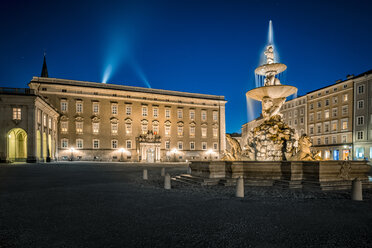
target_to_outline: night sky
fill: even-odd
[[[0,9],[1,38],[0,43],[0,87],[26,87],[33,76],[40,76],[44,51],[46,51],[49,77],[98,82],[105,80],[110,83],[209,94],[224,95],[227,101],[226,108],[227,132],[239,132],[242,124],[259,115],[260,105],[255,103],[254,114],[247,115],[245,92],[255,87],[254,70],[259,64],[261,54],[267,42],[269,20],[273,20],[274,32],[274,43],[280,55],[280,61],[288,65],[288,70],[284,73],[282,83],[299,87],[299,95],[333,83],[338,79],[345,79],[347,74],[357,74],[372,69],[372,19],[371,15],[372,1],[184,1],[177,0],[167,1],[92,1],[34,1],[3,0]]]

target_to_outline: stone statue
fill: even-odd
[[[316,152],[312,152],[311,149],[312,144],[310,138],[305,134],[301,136],[298,142],[298,147],[297,152],[294,152],[294,155],[288,160],[297,161],[308,161],[321,160],[321,157],[318,156]]]
[[[264,81],[264,85],[266,86],[273,85],[281,85],[280,81],[279,79],[275,77],[275,72],[267,72],[266,77]]]
[[[228,134],[226,134],[226,138],[230,146],[230,151],[225,150],[225,154],[222,158],[222,160],[226,160],[233,161],[240,160],[242,156],[242,150],[240,144],[236,139],[232,137]]]
[[[274,63],[274,54],[273,50],[274,50],[272,45],[268,45],[270,46],[267,46],[265,51],[264,53],[266,57],[267,64],[271,64]]]
[[[267,120],[276,115],[280,115],[282,118],[282,115],[280,114],[280,110],[286,99],[287,98],[273,98],[275,99],[265,96],[262,100],[262,115],[265,120]]]

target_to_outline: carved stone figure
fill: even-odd
[[[225,154],[222,158],[222,160],[227,160],[231,161],[240,160],[242,157],[242,150],[240,144],[236,139],[232,137],[228,134],[226,134],[226,137],[228,142],[230,146],[230,151],[226,150],[225,149]]]
[[[264,53],[266,57],[267,64],[271,64],[274,63],[274,56],[273,47],[274,46],[270,45],[268,46],[267,46],[265,51]]]
[[[290,159],[290,160],[295,161],[308,161],[321,160],[321,158],[315,153],[311,151],[311,148],[312,144],[310,138],[305,134],[303,135],[302,135],[298,142],[298,147],[297,152],[294,152],[294,154]]]
[[[263,118],[267,120],[276,115],[278,115],[283,116],[279,113],[281,108],[285,101],[285,98],[278,98],[274,99],[269,97],[264,97],[262,100],[262,114]]]

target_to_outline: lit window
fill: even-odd
[[[157,118],[158,117],[158,113],[159,109],[157,108],[153,108],[153,117]]]
[[[13,120],[21,120],[21,108],[13,108]]]
[[[184,142],[180,141],[178,143],[178,150],[183,150],[183,143]]]
[[[195,136],[195,128],[196,127],[192,126],[190,128],[190,136]]]
[[[99,149],[99,140],[98,139],[94,139],[93,142],[93,149]]]
[[[61,140],[61,147],[64,148],[68,148],[68,139],[64,138]]]
[[[332,130],[333,132],[337,131],[337,121],[332,121]]]
[[[38,110],[37,113],[37,117],[38,123],[41,123],[41,111]],[[13,110],[13,112],[14,112],[14,111]]]
[[[183,136],[183,128],[184,127],[180,126],[179,125],[177,133],[179,137],[180,136]]]
[[[202,142],[202,150],[207,150],[207,143],[206,142]]]
[[[201,110],[201,117],[202,121],[206,121],[207,119],[207,113],[204,109],[202,112]]]
[[[324,115],[327,120],[330,116],[329,115],[329,110],[325,110],[324,113],[326,115]]]
[[[61,101],[61,111],[65,112],[68,111],[68,105],[67,101]]]
[[[347,101],[348,100],[348,96],[349,95],[345,94],[343,96],[343,101]]]
[[[147,113],[148,109],[147,106],[142,106],[142,116],[146,117],[148,114],[147,115],[148,111]]]
[[[132,147],[132,141],[131,140],[127,140],[126,143],[126,147],[127,149],[131,149]]]
[[[147,124],[142,124],[141,126],[142,134],[146,134],[148,130],[148,128]]]
[[[202,133],[202,137],[207,137],[207,128],[203,128],[205,127],[201,128]]]
[[[48,126],[50,130],[52,127],[52,120],[50,117],[48,120]]]
[[[169,137],[171,133],[171,127],[169,126],[165,126],[165,136]]]
[[[83,133],[83,122],[76,122],[76,133],[80,133],[79,134]]]
[[[159,126],[157,125],[153,125],[153,130],[154,134],[158,134],[159,132]]]
[[[118,106],[115,102],[115,104],[112,104],[111,107],[111,111],[113,115],[116,115],[118,112]]]
[[[195,150],[195,142],[190,142],[190,150]]]
[[[348,128],[348,121],[347,120],[343,120],[342,123],[342,130],[347,130]]]
[[[190,110],[189,115],[190,113],[190,119],[193,120],[195,119],[195,111],[194,110]]]
[[[98,114],[99,112],[99,103],[97,102],[93,102],[93,113]]]
[[[170,141],[165,141],[165,149],[169,150],[170,148]]]
[[[118,124],[116,123],[111,123],[111,133],[113,134],[117,134],[118,132]]]
[[[82,113],[83,111],[83,103],[81,102],[77,102],[76,105],[76,113]]]
[[[112,140],[111,143],[111,148],[113,149],[117,149],[118,147],[118,141],[116,140]]]
[[[356,157],[359,159],[363,159],[364,157],[364,148],[363,147],[360,147],[356,148]]]
[[[213,128],[213,137],[218,137],[218,129],[217,128]]]
[[[177,111],[177,115],[178,119],[182,119],[183,117],[183,110],[182,109],[178,109]]]
[[[126,105],[126,115],[131,115],[132,110],[132,106],[130,105]]]
[[[76,142],[76,148],[81,149],[83,148],[83,139],[77,139]]]
[[[166,108],[165,111],[165,118],[170,118],[171,113],[170,108]]]
[[[132,125],[129,123],[127,123],[126,126],[126,134],[131,134],[132,132]]]
[[[62,121],[61,124],[61,132],[65,133],[68,132],[68,122],[66,121]]]
[[[94,134],[98,134],[99,132],[99,123],[94,123],[92,124],[93,132]]]
[[[46,128],[47,124],[47,115],[43,115],[43,124]]]
[[[217,111],[213,111],[213,121],[217,121],[218,119],[218,112]]]

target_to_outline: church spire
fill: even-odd
[[[48,73],[46,61],[46,54],[44,51],[44,57],[42,70],[41,75],[41,77],[48,77]]]

